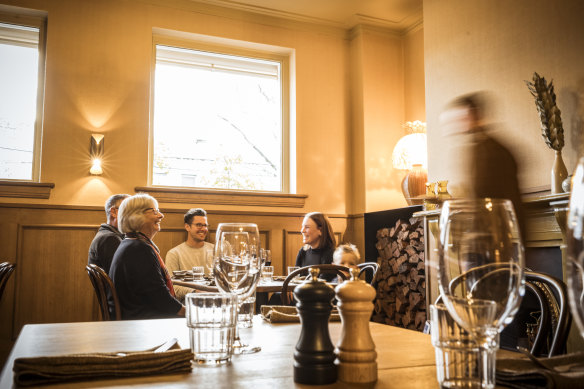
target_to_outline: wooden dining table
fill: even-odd
[[[306,388],[314,386],[296,384],[293,378],[294,348],[301,330],[300,323],[270,324],[256,314],[252,328],[239,330],[242,340],[253,346],[261,346],[261,352],[234,356],[230,364],[221,366],[194,366],[190,374],[161,375],[119,379],[106,379],[58,384],[46,387],[73,388],[88,388],[105,387],[128,388],[132,387],[181,388],[193,387],[210,388]],[[189,348],[189,335],[185,319],[160,319],[155,320],[92,322],[53,324],[31,324],[24,326],[2,371],[0,388],[10,388],[13,384],[12,368],[15,359],[21,357],[51,356],[83,353],[133,351],[145,350],[161,344],[175,336],[182,348]],[[378,381],[369,387],[388,388],[437,388],[434,351],[428,335],[418,332],[371,322],[370,329],[377,350]],[[334,345],[339,341],[342,323],[330,321],[329,330]],[[330,388],[344,388],[355,387],[345,383],[339,382],[332,384],[313,387]]]

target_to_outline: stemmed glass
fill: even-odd
[[[567,224],[567,270],[568,292],[571,309],[573,316],[582,336],[584,336],[584,158],[581,158],[578,165],[573,179]]]
[[[488,199],[452,200],[444,202],[440,217],[440,233],[437,272],[439,287],[443,301],[449,312],[459,325],[471,334],[475,340],[479,349],[479,372],[480,382],[475,383],[477,387],[492,388],[495,384],[495,355],[499,345],[498,334],[513,318],[519,307],[524,291],[524,251],[513,206],[509,200]]]
[[[258,254],[260,249],[260,239],[257,225],[250,223],[222,223],[217,226],[214,254],[213,272],[216,284],[221,292],[235,294],[238,298],[238,309],[240,309],[243,302],[255,292],[261,273],[261,259]],[[249,348],[248,345],[242,344],[239,335],[239,329],[236,329],[234,344],[235,353],[247,353],[260,351],[260,347]]]

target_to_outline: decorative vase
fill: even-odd
[[[415,164],[410,171],[404,178],[402,182],[402,191],[406,200],[409,205],[418,205],[423,204],[423,196],[425,193],[427,178],[427,173],[421,164]]]
[[[556,150],[554,163],[551,172],[551,193],[554,194],[563,193],[562,182],[567,178],[568,174],[567,169],[562,158],[561,150]]]

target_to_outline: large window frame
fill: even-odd
[[[34,127],[32,169],[31,179],[12,179],[4,178],[0,179],[3,184],[0,192],[0,196],[7,196],[12,197],[16,193],[20,196],[24,197],[43,198],[48,198],[50,193],[46,189],[47,185],[40,185],[38,192],[34,183],[39,183],[41,175],[41,157],[42,151],[41,147],[43,123],[43,114],[45,78],[46,40],[46,33],[47,19],[45,14],[33,11],[27,12],[23,14],[15,12],[11,12],[13,7],[2,7],[0,10],[0,22],[19,26],[35,28],[39,30],[38,43],[38,64],[37,83],[36,106],[36,114]],[[24,46],[35,47],[35,45],[23,40],[17,43]],[[20,190],[16,187],[24,185]],[[16,41],[11,40],[10,43],[14,44]],[[51,188],[53,184],[48,184]]]
[[[154,117],[155,75],[157,52],[157,45],[175,47],[189,50],[204,51],[226,55],[246,57],[279,62],[281,67],[281,111],[282,123],[281,134],[282,138],[281,145],[281,190],[277,192],[264,192],[287,194],[294,193],[295,189],[294,169],[292,159],[295,143],[291,142],[290,127],[291,108],[290,103],[290,66],[291,50],[227,39],[190,34],[186,37],[176,32],[155,31],[153,35],[151,72],[150,114],[149,141],[148,184],[152,188],[154,169]],[[205,192],[206,195],[214,192],[219,193],[224,192],[243,193],[248,192],[255,193],[260,191],[229,189],[230,190],[209,188],[155,186],[160,189],[164,188],[186,192]]]

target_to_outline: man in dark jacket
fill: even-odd
[[[120,233],[117,227],[118,223],[118,209],[122,201],[130,195],[127,194],[115,194],[108,198],[105,204],[105,210],[107,219],[107,223],[101,225],[89,248],[88,260],[88,264],[94,264],[100,267],[107,273],[109,273],[111,263],[115,252],[123,238],[123,234]]]

